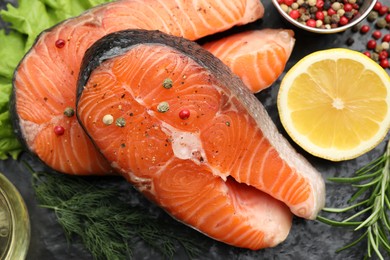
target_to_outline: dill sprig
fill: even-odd
[[[390,219],[389,219],[390,205],[390,140],[383,154],[357,171],[353,177],[349,177],[329,178],[329,180],[338,183],[351,184],[356,190],[352,195],[348,201],[350,205],[344,208],[323,208],[324,212],[350,215],[340,221],[330,219],[322,216],[318,216],[318,220],[324,223],[335,226],[344,227],[352,227],[354,231],[361,231],[360,236],[352,242],[337,250],[337,252],[353,247],[361,242],[365,241],[367,248],[367,253],[365,258],[371,258],[374,254],[380,259],[384,259],[390,256]],[[385,252],[388,256],[384,257]]]
[[[183,226],[152,215],[143,207],[130,205],[124,198],[130,196],[118,188],[106,184],[107,178],[93,180],[56,173],[36,172],[28,164],[27,166],[32,173],[33,187],[41,207],[53,210],[58,221],[62,227],[69,243],[75,236],[80,238],[85,247],[89,250],[94,259],[125,259],[132,258],[134,250],[133,245],[142,240],[146,245],[160,253],[165,259],[172,259],[177,252],[180,244],[190,259],[200,255],[205,250],[204,237],[196,232],[190,233]]]

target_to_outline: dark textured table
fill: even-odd
[[[274,248],[257,251],[253,251],[235,248],[216,242],[206,237],[203,238],[209,248],[200,259],[312,259],[362,259],[366,249],[366,245],[362,244],[352,249],[336,254],[335,250],[341,246],[357,238],[358,233],[354,233],[343,228],[331,227],[316,221],[308,221],[296,218],[293,223],[292,229],[286,241]],[[19,161],[8,160],[0,162],[0,169],[19,190],[26,202],[30,216],[31,226],[31,240],[28,259],[91,259],[90,255],[77,240],[69,245],[68,244],[61,228],[57,223],[54,215],[51,211],[38,207],[34,192],[31,186],[31,176],[20,160],[26,160],[37,169],[41,169],[42,165],[27,154],[23,154]],[[370,33],[363,36],[350,30],[342,33],[331,35],[318,35],[302,31],[292,27],[282,21],[280,16],[268,0],[263,0],[266,10],[265,17],[257,22],[242,28],[234,28],[232,32],[250,28],[289,28],[294,29],[296,36],[296,44],[292,56],[287,64],[286,71],[301,58],[314,51],[336,47],[346,47],[360,51],[364,50],[366,41],[370,37]],[[335,163],[312,157],[295,145],[296,149],[309,159],[312,164],[323,174],[324,178],[332,176],[350,176],[357,169],[384,151],[386,140],[372,151],[356,159],[343,162]],[[288,138],[279,121],[276,105],[276,97],[280,81],[277,81],[273,86],[257,95],[259,99],[265,106],[280,131]],[[351,192],[350,186],[346,185],[335,184],[327,182],[327,207],[333,207],[342,206]],[[161,257],[140,242],[134,255],[134,259],[158,259]],[[120,185],[122,189],[129,192],[131,196],[139,197],[130,185],[119,180],[114,180],[112,185]],[[347,47],[346,42],[349,37],[355,39],[353,45]],[[179,250],[176,259],[185,259],[185,255]],[[14,1],[0,1],[0,7],[4,8],[6,2]],[[159,211],[154,205],[149,205],[153,211]],[[184,226],[182,227],[190,232],[195,232]],[[143,203],[148,203],[141,199],[137,199]],[[390,0],[382,1],[389,4]]]

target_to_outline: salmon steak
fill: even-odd
[[[259,0],[246,0],[216,1],[211,0],[195,1],[180,0],[176,1],[152,0],[123,0],[102,5],[89,10],[77,17],[71,18],[41,33],[32,47],[22,60],[16,69],[13,81],[13,89],[10,103],[15,132],[25,146],[43,162],[54,170],[65,173],[82,175],[99,174],[105,174],[112,171],[110,165],[95,148],[90,140],[81,128],[74,115],[77,79],[82,59],[87,49],[97,40],[110,33],[127,29],[135,29],[158,30],[173,35],[193,40],[228,29],[234,26],[252,22],[262,17],[264,12],[263,6]]]
[[[108,35],[99,40],[86,52],[81,67],[78,84],[76,113],[80,123],[95,145],[115,170],[147,197],[177,219],[216,239],[235,246],[255,249],[274,246],[285,239],[291,225],[291,212],[303,218],[313,219],[324,205],[325,187],[322,176],[305,158],[298,154],[278,131],[263,106],[236,75],[218,59],[194,42],[156,31],[128,30]]]
[[[215,41],[204,44],[203,47],[220,59],[237,75],[242,79],[245,84],[253,93],[257,93],[273,84],[277,80],[284,70],[287,62],[291,54],[295,44],[294,33],[292,30],[282,29],[265,29],[257,30],[247,31],[228,36]]]

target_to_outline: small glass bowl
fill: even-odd
[[[28,212],[25,204],[20,194],[13,184],[3,175],[0,172],[0,259],[5,260],[11,260],[16,259],[21,260],[25,259],[28,251],[30,240],[30,224]]]
[[[278,11],[284,19],[285,19],[290,23],[297,27],[310,32],[322,34],[329,34],[341,32],[346,30],[361,22],[370,12],[373,8],[377,1],[378,0],[365,0],[359,10],[359,14],[354,16],[346,25],[341,26],[334,28],[327,29],[317,28],[311,27],[301,23],[291,17],[284,11],[282,9],[280,5],[277,0],[272,0],[273,4]]]

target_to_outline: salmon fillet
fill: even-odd
[[[76,84],[82,58],[86,50],[97,40],[109,33],[131,28],[139,28],[151,30],[159,30],[176,36],[180,36],[192,40],[227,29],[233,26],[249,23],[262,17],[264,9],[260,1],[256,0],[211,1],[204,0],[194,1],[132,0],[123,0],[99,6],[88,11],[77,17],[67,20],[40,34],[34,45],[20,63],[15,72],[13,84],[13,93],[11,99],[11,109],[13,117],[14,128],[27,148],[46,164],[57,171],[70,174],[105,174],[111,171],[111,167],[94,147],[79,125],[76,119],[69,111],[75,108],[75,98]]]
[[[220,59],[237,75],[241,78],[247,87],[254,93],[256,93],[272,85],[279,77],[282,73],[291,54],[295,43],[294,34],[293,30],[279,29],[263,29],[243,32],[219,39],[215,41],[204,44],[203,47]]]
[[[106,36],[93,45],[85,54],[78,84],[77,115],[80,122],[93,141],[114,168],[149,198],[165,209],[176,218],[225,243],[251,248],[260,248],[274,245],[285,237],[288,224],[284,223],[290,218],[289,213],[273,199],[272,206],[273,216],[284,220],[273,226],[283,225],[283,231],[277,234],[254,223],[263,223],[266,212],[260,213],[264,199],[264,192],[287,205],[295,215],[313,220],[324,205],[325,187],[322,176],[307,160],[296,152],[278,131],[262,105],[237,77],[222,62],[193,42],[161,33],[141,30],[128,30]]]

